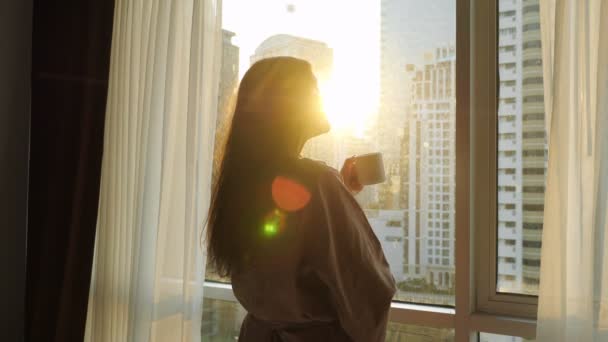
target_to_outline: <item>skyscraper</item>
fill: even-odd
[[[235,33],[222,29],[222,55],[218,95],[218,115],[216,123],[216,126],[221,127],[231,108],[231,103],[234,99],[239,79],[239,47],[232,43],[232,39],[235,35]]]
[[[330,77],[333,66],[333,51],[326,43],[310,39],[284,34],[279,34],[270,37],[263,41],[258,47],[250,59],[251,65],[259,60],[270,57],[287,56],[298,58],[308,61],[311,65],[316,76],[320,82],[324,82]]]
[[[381,0],[380,62],[380,104],[377,127],[379,149],[383,152],[387,170],[398,164],[400,159],[400,143],[403,125],[405,120],[408,101],[407,95],[408,89],[408,81],[405,67],[407,63],[406,56],[403,50],[407,47],[402,31],[407,24],[403,17],[404,13],[403,1],[391,0]]]
[[[407,65],[410,86],[409,109],[403,127],[400,162],[401,178],[402,182],[400,203],[401,207],[406,209],[405,230],[404,265],[409,276],[416,278],[424,277],[428,283],[440,288],[451,288],[454,283],[454,236],[455,157],[455,92],[455,49],[452,45],[437,48],[426,56],[424,65]]]
[[[536,293],[539,277],[541,237],[544,205],[544,195],[547,148],[545,133],[542,58],[540,28],[539,0],[499,0],[499,75],[498,146],[498,288],[502,291],[513,292]]]
[[[212,176],[215,180],[220,161],[221,149],[227,136],[233,104],[235,100],[239,79],[239,47],[232,43],[232,39],[236,33],[222,29],[222,56],[218,89],[218,97],[216,119],[216,133],[214,139],[214,150]]]

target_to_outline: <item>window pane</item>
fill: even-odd
[[[543,220],[545,181],[548,154],[545,128],[543,75],[539,7],[539,0],[499,0],[499,28],[498,45],[499,83],[497,183],[497,215],[498,219],[497,264],[497,291],[504,292],[536,295],[538,291],[542,224]]]
[[[536,340],[530,340],[519,337],[510,336],[493,334],[485,333],[479,333],[479,342],[533,342]]]
[[[346,157],[378,151],[383,154],[387,179],[384,184],[366,187],[357,197],[382,245],[399,289],[395,299],[428,304],[454,305],[454,268],[455,113],[455,0],[385,0],[349,2],[315,0],[282,2],[233,0],[223,0],[223,57],[218,110],[218,142],[226,130],[224,126],[229,123],[230,105],[240,78],[253,62],[270,56],[293,56],[308,60],[312,65],[318,79],[325,109],[332,127],[331,132],[311,140],[304,147],[303,156],[319,160],[339,169]],[[210,267],[207,278],[219,280]]]
[[[201,332],[202,336],[202,341],[217,342],[233,342],[237,340],[242,322],[247,312],[238,302],[208,298],[205,297],[203,303],[203,311]]]
[[[205,297],[203,307],[203,319],[201,331],[203,341],[216,342],[223,342],[236,341],[238,337],[241,324],[246,314],[245,310],[238,302],[207,298]],[[387,327],[386,342],[425,342],[429,341],[446,342],[454,340],[454,329],[442,329],[394,323],[389,323]]]
[[[387,332],[385,340],[387,342],[450,342],[455,340],[455,333],[454,329],[445,329],[428,327],[411,325],[389,322],[387,328]]]

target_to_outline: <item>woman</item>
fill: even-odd
[[[329,131],[329,125],[321,109],[319,92],[311,67],[307,62],[289,56],[262,60],[251,67],[242,80],[239,90],[235,110],[211,204],[207,234],[208,250],[211,265],[220,275],[231,277],[235,295],[248,312],[242,326],[239,341],[271,341],[359,341],[366,342],[383,341],[391,299],[395,291],[395,284],[380,245],[364,214],[351,193],[361,190],[350,161],[346,162],[341,175],[335,170],[318,162],[298,157],[306,140]],[[346,186],[341,179],[349,179]]]

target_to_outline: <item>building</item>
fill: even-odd
[[[540,253],[544,203],[545,175],[547,164],[547,146],[545,132],[542,57],[540,27],[539,0],[499,0],[499,71],[500,79],[498,117],[498,288],[502,291],[535,294],[538,287],[540,268]]]
[[[366,209],[365,213],[374,232],[381,244],[386,258],[396,282],[400,282],[406,280],[403,270],[403,261],[404,241],[403,237],[404,217],[404,210],[380,210]]]
[[[220,162],[220,152],[226,139],[229,130],[230,120],[234,107],[239,80],[239,47],[232,43],[232,39],[236,33],[222,29],[222,55],[220,73],[220,78],[218,84],[218,95],[216,119],[216,133],[214,139],[214,150],[212,176],[215,180]]]
[[[409,106],[403,126],[400,161],[401,185],[400,207],[405,209],[404,271],[410,278],[423,278],[438,288],[450,288],[454,287],[455,176],[455,48],[451,45],[437,48],[432,53],[426,54],[424,65],[407,65],[408,77],[410,81]]]
[[[222,54],[218,95],[218,114],[216,122],[216,127],[222,127],[226,118],[229,117],[235,98],[239,80],[239,47],[232,43],[232,39],[235,35],[235,33],[222,29]]]
[[[395,0],[381,0],[380,62],[380,104],[377,127],[379,149],[384,153],[386,170],[399,164],[402,130],[405,121],[408,102],[407,94],[409,86],[405,67],[407,63],[405,51],[408,45],[403,34],[404,27],[408,22],[404,16],[405,12],[403,1]]]
[[[333,51],[326,43],[310,39],[284,34],[278,34],[268,38],[261,43],[250,58],[251,65],[264,58],[283,56],[289,56],[305,60],[311,63],[314,72],[319,82],[324,82],[328,80],[331,75],[333,67]]]
[[[319,83],[322,84],[330,79],[333,67],[333,51],[326,43],[305,38],[283,34],[280,34],[269,37],[261,43],[250,58],[251,65],[264,58],[283,56],[290,56],[308,61],[311,65]],[[340,157],[342,148],[338,143],[338,139],[330,134],[324,134],[308,141],[304,147],[302,155],[325,162],[333,167],[338,167]]]

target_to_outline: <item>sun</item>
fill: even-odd
[[[334,65],[330,76],[325,82],[321,82],[319,86],[322,98],[323,108],[332,127],[332,132],[340,134],[353,134],[360,137],[369,126],[374,115],[378,109],[378,103],[379,91],[378,78],[373,67],[367,63],[374,56],[367,56],[360,51],[360,47],[356,48],[349,46],[339,46],[335,48]]]
[[[319,85],[322,98],[323,108],[332,127],[332,132],[337,133],[349,133],[360,135],[363,133],[369,124],[372,116],[375,112],[377,107],[376,97],[373,91],[372,87],[365,87],[365,80],[354,80],[350,77],[334,72],[328,81]]]

